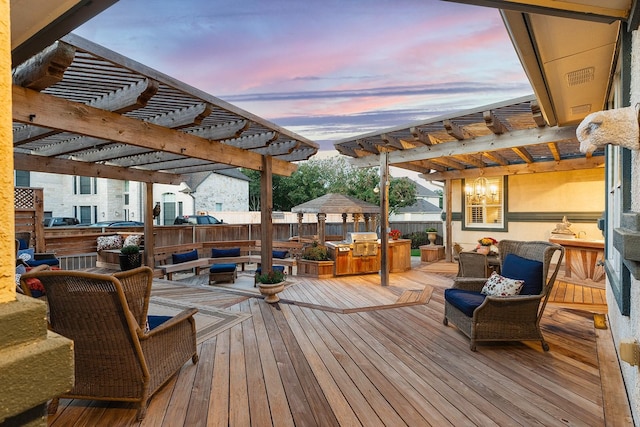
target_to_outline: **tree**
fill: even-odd
[[[374,204],[380,204],[379,194],[373,191],[380,184],[379,168],[356,168],[350,165],[343,155],[324,159],[313,159],[300,163],[297,170],[289,177],[273,175],[273,210],[289,211],[295,206],[329,193],[344,194]],[[397,208],[412,205],[416,200],[416,193],[415,184],[407,178],[391,178],[389,187],[389,206],[390,212],[394,212]],[[250,178],[249,190],[250,210],[260,210],[260,171],[244,170],[241,171]]]

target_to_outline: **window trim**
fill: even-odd
[[[467,211],[467,200],[465,190],[467,179],[463,178],[461,181],[461,207],[462,205],[461,214],[461,230],[466,231],[483,231],[504,232],[508,231],[508,213],[507,209],[508,205],[508,176],[504,175],[497,177],[490,177],[493,178],[498,178],[502,179],[502,196],[501,200],[502,210],[502,226],[496,227],[490,227],[487,223],[477,226],[469,226],[466,221]]]

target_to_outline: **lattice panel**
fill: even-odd
[[[14,204],[15,209],[36,209],[36,193],[34,189],[28,188],[14,188],[15,197]]]

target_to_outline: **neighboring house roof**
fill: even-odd
[[[443,212],[441,208],[423,199],[417,199],[416,203],[410,206],[402,207],[397,209],[395,213],[438,213]]]
[[[416,186],[416,197],[419,198],[439,198],[440,196],[441,195],[432,190],[425,187],[414,181],[414,182]]]
[[[221,170],[214,172],[202,172],[186,175],[185,183],[194,191],[210,176],[213,174],[217,174],[245,181],[250,181],[250,178],[245,175],[238,169],[227,169],[225,170]]]

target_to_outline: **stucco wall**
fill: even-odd
[[[605,208],[604,185],[604,168],[597,169],[530,174],[508,177],[508,212],[603,212]],[[506,239],[523,240],[548,240],[551,236],[551,232],[562,219],[560,217],[551,222],[508,222],[508,232],[486,231],[472,231],[462,230],[462,223],[457,221],[452,224],[452,240],[462,245],[464,249],[471,249],[476,245],[479,238],[489,235],[498,240]],[[603,239],[602,234],[595,223],[574,223],[571,228],[575,233],[584,232],[584,238]],[[462,208],[461,196],[462,188],[462,180],[457,180],[453,182],[452,197],[452,212],[461,212]]]
[[[9,0],[0,0],[0,16],[4,17],[0,21],[0,100],[0,157],[0,182],[1,188],[10,190],[0,192],[0,216],[3,220],[3,227],[0,227],[0,304],[15,300],[15,283],[14,276],[15,272],[14,201],[13,184],[14,180],[13,173],[13,137],[12,126],[11,69],[10,25],[8,20],[9,12]]]
[[[607,300],[609,304],[609,322],[617,348],[621,339],[634,339],[640,342],[640,281],[635,280],[632,275],[630,315],[622,317],[609,286],[607,286]],[[640,425],[640,378],[638,366],[631,366],[625,362],[621,362],[621,367],[630,403],[635,425]],[[640,37],[637,31],[633,31],[633,38],[631,84],[631,106],[640,102]],[[635,150],[632,154],[631,207],[633,212],[640,212],[640,184],[637,178],[640,174],[640,154]]]

